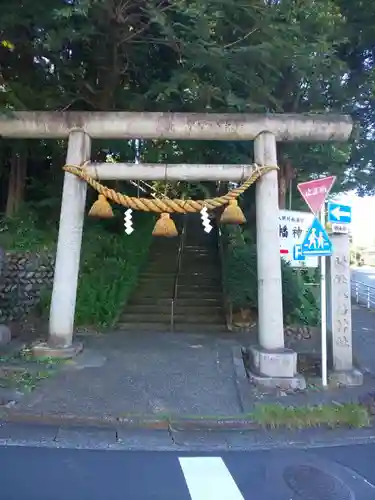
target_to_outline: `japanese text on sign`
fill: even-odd
[[[289,233],[291,230],[291,235],[295,238],[299,239],[304,231],[301,226],[306,218],[296,215],[290,215],[280,214],[279,219],[279,236],[282,238],[287,238],[290,236]],[[285,224],[287,221],[289,224]],[[290,225],[292,223],[292,229]]]
[[[351,348],[351,336],[350,332],[351,322],[350,299],[349,295],[350,291],[350,287],[348,278],[349,266],[350,266],[348,257],[344,254],[340,254],[335,256],[333,263],[334,278],[335,288],[334,293],[335,297],[334,304],[334,313],[335,342],[336,346],[340,347]]]
[[[318,187],[308,188],[305,192],[306,199],[307,198],[309,198],[311,196],[315,196],[319,194],[326,194],[327,192],[327,187],[325,186],[322,186]]]
[[[299,256],[301,252],[297,248],[302,242],[305,234],[313,219],[313,214],[307,212],[283,210],[279,210],[279,222],[278,229],[280,245],[280,251],[282,258],[288,262],[294,267],[317,267],[318,259],[314,257],[303,258],[297,260],[297,256]]]

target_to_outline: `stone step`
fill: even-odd
[[[221,290],[219,287],[215,286],[205,286],[205,287],[198,285],[194,286],[194,285],[185,286],[181,285],[177,285],[177,298],[182,297],[187,294],[199,294],[201,297],[201,294],[205,294],[207,296],[220,296],[221,294]]]
[[[135,332],[139,331],[148,332],[171,332],[171,327],[170,323],[166,324],[160,323],[144,322],[140,323],[126,322],[121,322],[116,325],[116,329],[124,331],[130,331]],[[227,331],[225,324],[205,324],[207,325],[193,324],[180,323],[174,325],[173,333],[210,333],[223,332]]]
[[[212,255],[199,255],[199,256],[187,254],[183,254],[181,257],[181,262],[189,262],[202,265],[205,263],[217,263],[219,262],[216,254]],[[164,256],[159,258],[153,258],[151,255],[148,261],[147,261],[149,265],[156,265],[154,264],[169,266],[167,265],[177,264],[178,257],[177,254],[168,254],[170,253],[162,255]]]
[[[163,297],[169,294],[172,298],[175,288],[174,283],[168,284],[163,284],[163,282],[152,282],[143,282],[139,283],[132,296],[138,296],[150,293],[153,297],[159,291]],[[212,283],[205,282],[207,283],[183,283],[177,282],[177,290],[178,294],[184,292],[188,292],[195,293],[202,292],[210,294],[221,294],[222,290],[220,283],[210,282]]]
[[[217,298],[211,298],[199,297],[199,296],[185,298],[181,297],[177,297],[176,304],[178,300],[178,306],[200,307],[200,306],[204,307],[205,306],[210,307],[214,305],[221,307],[222,303],[221,297]],[[128,303],[128,306],[134,306],[134,305],[145,306],[154,305],[159,306],[171,305],[171,298],[155,297],[141,297],[135,301],[134,295]]]
[[[193,274],[195,273],[187,274],[178,274],[178,281],[187,283],[192,282],[215,282],[220,283],[221,273],[217,272],[219,273],[206,275],[204,274]],[[138,280],[140,282],[144,282],[157,281],[165,283],[166,282],[170,282],[174,283],[176,277],[176,273],[166,275],[162,274],[158,275],[154,274],[140,274]]]
[[[215,315],[223,313],[223,308],[221,304],[217,302],[209,302],[208,304],[202,303],[190,305],[191,304],[180,304],[178,300],[175,303],[175,314],[180,315],[190,315],[194,314],[201,315],[205,314],[208,315],[212,314]],[[171,310],[171,300],[169,303],[153,304],[130,304],[125,307],[124,314],[142,314],[146,315],[151,314],[170,314]]]
[[[134,296],[138,296],[144,294],[151,293],[152,296],[159,292],[165,297],[168,294],[173,294],[174,288],[174,283],[164,282],[150,281],[145,282],[140,282],[137,288],[135,289]],[[191,283],[185,283],[185,284],[177,282],[178,293],[195,293],[212,294],[214,295],[221,294],[222,291],[220,285],[216,283],[199,284]]]
[[[138,282],[138,287],[140,288],[144,288],[149,286],[152,287],[170,288],[171,287],[173,288],[175,281],[175,279],[165,279],[159,278],[161,279],[139,279]]]
[[[216,253],[211,251],[205,250],[192,250],[184,249],[183,252],[183,257],[188,256],[189,256],[192,258],[196,258],[205,257],[210,258],[217,255],[216,254]]]
[[[168,324],[170,320],[171,316],[170,312],[166,313],[143,314],[139,314],[129,313],[124,312],[120,317],[119,321],[120,323],[124,322],[141,323],[143,322]],[[174,321],[176,322],[190,324],[190,323],[213,324],[220,324],[224,320],[223,316],[219,313],[207,315],[205,314],[194,314],[174,314]]]
[[[194,289],[196,290],[186,289],[184,288],[179,291],[178,292],[178,300],[185,298],[189,298],[193,297],[201,299],[203,298],[220,299],[222,296],[222,292],[217,290],[216,288],[212,290],[208,290]]]
[[[178,281],[177,284],[177,288],[180,290],[184,289],[189,290],[195,290],[199,289],[210,290],[214,290],[218,292],[221,292],[222,288],[221,287],[221,282],[216,280],[211,280],[201,281],[198,280],[194,281],[184,282]]]
[[[210,266],[209,268],[201,266],[197,269],[193,268],[183,268],[181,267],[179,275],[180,277],[198,276],[206,277],[217,276],[220,270],[220,266]],[[174,277],[176,273],[176,268],[172,269],[168,269],[162,272],[159,268],[153,270],[146,267],[139,275],[139,277],[151,277],[155,278],[168,276],[170,277]]]
[[[220,265],[209,262],[204,263],[200,262],[191,262],[181,261],[180,265],[180,269],[182,273],[189,274],[193,272],[205,274],[210,273],[215,273],[222,268]],[[171,259],[168,264],[164,265],[157,263],[149,265],[142,270],[142,273],[155,274],[175,274],[177,267],[177,262]]]
[[[195,255],[184,254],[182,257],[182,262],[190,262],[199,265],[215,263],[217,262],[217,256],[215,255],[193,256]]]
[[[221,273],[212,273],[208,274],[202,273],[189,273],[179,274],[179,281],[182,282],[192,280],[195,282],[200,280],[204,281],[211,280],[216,280],[221,283]],[[147,273],[143,273],[139,275],[139,281],[146,281],[161,280],[166,281],[171,280],[174,282],[176,274],[177,273],[169,274]]]
[[[226,323],[222,323],[214,324],[196,324],[178,323],[174,323],[173,331],[176,333],[218,333],[222,332],[223,333],[227,331]]]
[[[145,304],[141,303],[129,304],[125,307],[122,316],[126,316],[127,314],[131,314],[144,315],[145,318],[146,315],[161,314],[163,315],[171,313],[171,300],[167,303],[157,304]]]
[[[201,274],[207,276],[218,275],[221,271],[221,267],[217,266],[211,266],[208,262],[207,265],[196,265],[188,263],[189,264],[187,264],[183,262],[182,261],[180,269],[183,273],[188,275],[191,274]]]
[[[211,259],[182,259],[181,262],[181,269],[184,269],[189,271],[203,272],[206,270],[213,271],[220,267],[216,262],[215,260]]]
[[[193,290],[199,289],[208,291],[213,290],[219,292],[221,291],[221,282],[217,280],[192,280],[188,281],[183,281],[185,282],[178,281],[176,286],[180,289]],[[136,292],[145,291],[152,289],[163,290],[168,291],[173,290],[175,285],[174,281],[152,280],[140,280],[136,289]]]
[[[200,316],[205,315],[218,316],[223,317],[224,313],[223,305],[220,303],[215,303],[208,305],[199,305],[201,306],[193,305],[181,305],[178,300],[175,303],[174,310],[176,315],[187,316],[195,315]]]
[[[156,275],[154,274],[162,275],[166,274],[167,275],[173,275],[174,278],[177,268],[177,264],[172,265],[174,266],[169,265],[169,267],[165,267],[156,265],[152,267],[147,267],[143,272],[148,275]]]
[[[172,288],[168,290],[153,288],[151,289],[147,287],[143,289],[136,289],[135,293],[132,296],[132,300],[137,303],[142,299],[146,299],[146,298],[155,300],[159,299],[163,299],[172,300],[173,292]]]
[[[208,266],[214,265],[217,261],[216,255],[198,256],[193,256],[188,254],[184,254],[181,259],[181,262],[197,265],[199,265],[203,267],[205,265],[210,265]]]
[[[196,273],[203,273],[208,275],[212,274],[216,274],[221,271],[221,266],[217,265],[211,265],[210,261],[205,264],[199,263],[181,262],[180,270],[185,274]],[[175,273],[177,269],[177,263],[172,260],[172,264],[171,261],[168,266],[163,266],[156,263],[151,266],[147,266],[142,272],[148,274],[164,274],[171,275]]]

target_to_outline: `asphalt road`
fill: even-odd
[[[375,267],[368,267],[365,266],[361,267],[351,268],[351,276],[353,280],[375,287]]]
[[[125,451],[6,446],[0,446],[0,499],[5,500],[144,500],[150,499],[171,500],[363,500],[375,500],[375,444],[368,444],[316,449],[305,451],[296,449],[261,451],[242,451],[206,454],[202,453]]]

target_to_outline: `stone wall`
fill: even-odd
[[[6,323],[12,321],[17,321],[21,319],[35,307],[40,300],[42,291],[51,287],[53,281],[54,267],[54,256],[47,253],[5,252],[0,249],[0,323]]]

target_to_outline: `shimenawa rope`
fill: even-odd
[[[237,199],[243,193],[264,174],[279,168],[276,166],[264,166],[254,165],[254,171],[247,180],[243,182],[240,186],[230,191],[226,194],[222,196],[200,200],[186,199],[188,200],[164,198],[162,199],[141,198],[131,197],[116,191],[100,183],[86,172],[84,166],[71,165],[67,164],[62,168],[66,171],[82,179],[101,195],[110,200],[127,208],[148,212],[163,213],[194,213],[199,212],[205,207],[210,210],[224,206]]]

